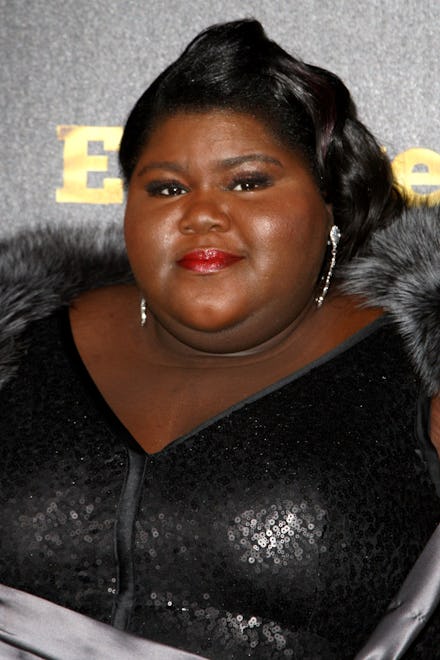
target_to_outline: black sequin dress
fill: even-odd
[[[154,455],[145,454],[105,404],[86,371],[73,344],[65,311],[33,324],[27,332],[27,345],[17,375],[0,393],[0,428],[1,438],[0,581],[145,637],[198,653],[210,659],[351,659],[369,636],[440,519],[440,501],[435,488],[439,465],[428,439],[428,402],[419,396],[419,388],[396,332],[382,321],[376,322],[323,358],[219,415]],[[440,614],[436,614],[405,658],[436,658],[440,643]]]

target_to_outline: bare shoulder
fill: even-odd
[[[135,329],[139,324],[139,293],[135,285],[118,285],[92,290],[84,293],[74,300],[70,308],[70,319],[73,335],[80,352],[87,353],[92,350],[95,344],[99,344],[102,349],[105,345],[112,346],[119,344],[116,338],[121,337],[121,333],[126,337],[130,328]]]
[[[90,290],[81,294],[81,295],[74,299],[71,305],[71,317],[80,320],[90,316],[106,314],[106,315],[123,307],[139,296],[138,290],[134,284],[119,284]]]
[[[335,292],[328,301],[326,309],[322,317],[322,322],[328,332],[334,336],[334,340],[336,345],[375,321],[384,314],[383,308],[375,307],[369,307],[365,305],[365,300],[357,296],[341,294]]]

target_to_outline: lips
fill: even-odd
[[[184,255],[177,263],[181,267],[194,272],[201,273],[213,273],[224,269],[241,260],[244,257],[222,251],[215,248],[205,248],[192,251]]]

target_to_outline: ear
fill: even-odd
[[[329,233],[331,228],[334,223],[333,214],[333,205],[330,203],[326,203],[325,206],[327,212],[328,222],[328,231]]]

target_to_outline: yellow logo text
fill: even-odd
[[[98,172],[108,172],[108,156],[103,154],[91,155],[89,151],[90,144],[95,142],[102,143],[103,151],[114,152],[118,151],[122,131],[122,127],[94,126],[75,126],[63,125],[57,127],[57,139],[64,141],[63,158],[63,187],[56,190],[56,202],[63,203],[110,204],[119,204],[123,202],[123,186],[120,177],[103,177],[102,187],[91,187],[88,181],[89,173]]]

